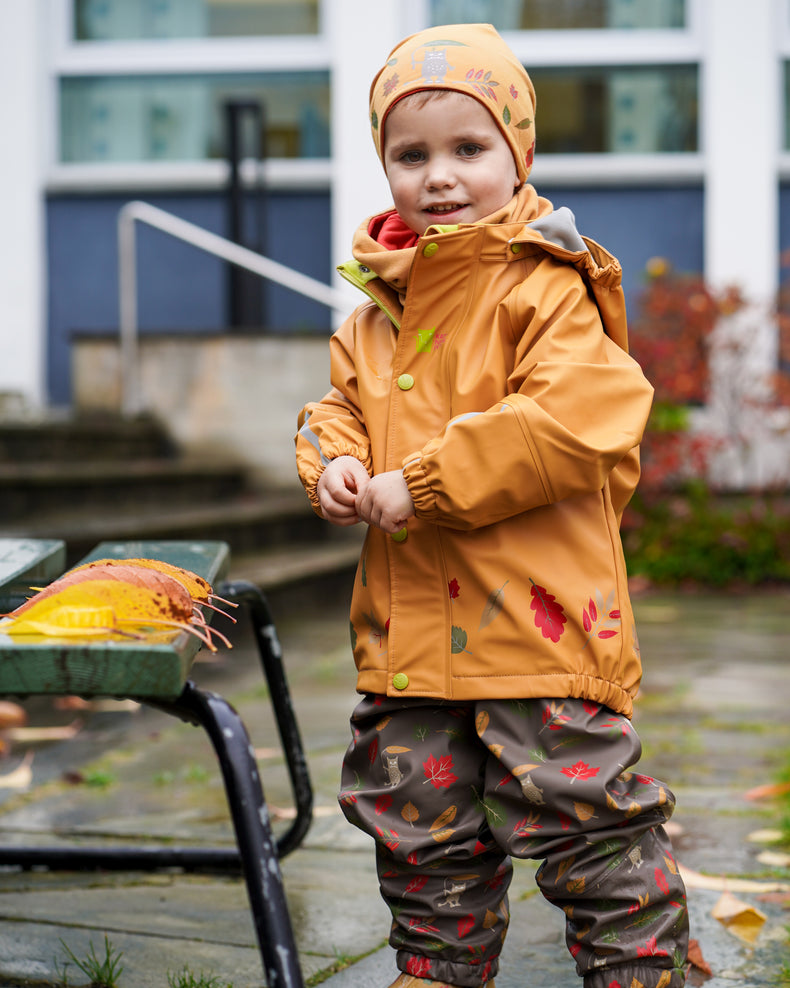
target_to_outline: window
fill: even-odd
[[[319,0],[74,0],[74,38],[78,41],[96,41],[258,36],[273,35],[317,34],[319,29]]]
[[[327,72],[301,72],[264,75],[88,76],[65,77],[61,81],[61,160],[65,162],[88,162],[191,161],[225,157],[225,133],[224,104],[231,99],[255,100],[265,107],[267,149],[269,157],[329,158],[329,80]]]
[[[697,66],[661,66],[655,67],[604,68],[600,67],[536,69],[529,71],[537,93],[537,138],[540,153],[590,153],[603,152],[626,153],[693,152],[698,150]]]
[[[464,22],[491,22],[498,30],[568,30],[591,29],[674,29],[686,27],[685,0],[431,0],[431,23],[435,25]]]

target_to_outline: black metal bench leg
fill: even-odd
[[[296,811],[295,819],[288,829],[277,840],[279,857],[283,857],[299,846],[311,825],[313,805],[313,792],[307,764],[282,661],[282,651],[267,599],[259,587],[249,581],[232,581],[222,584],[217,590],[218,595],[246,606],[250,616],[264,676],[268,687],[288,770]]]
[[[199,690],[188,681],[175,706],[188,714],[206,730],[215,749],[221,768],[236,835],[245,880],[267,984],[279,988],[303,988],[303,981],[279,865],[277,847],[272,832],[252,746],[242,720],[226,700],[214,693]]]

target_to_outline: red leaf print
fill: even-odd
[[[383,794],[375,801],[375,811],[376,815],[381,815],[387,811],[390,807],[392,805],[393,799],[390,794]]]
[[[459,919],[457,925],[458,936],[461,940],[470,932],[471,932],[475,925],[474,915],[470,914]]]
[[[658,956],[668,956],[668,951],[664,949],[657,949],[657,937],[651,937],[646,942],[645,947],[641,948],[637,948],[637,956],[641,957]]]
[[[377,833],[382,839],[384,844],[391,850],[396,850],[401,842],[401,841],[396,831],[386,830],[376,826],[375,829]]]
[[[558,818],[560,822],[562,830],[568,830],[570,826],[571,822],[570,818],[565,814],[561,812],[558,812]]]
[[[448,583],[449,595],[451,600],[459,597],[460,593],[460,587],[458,582],[456,578],[454,578]]]
[[[407,895],[416,891],[420,891],[426,884],[428,880],[427,876],[417,876],[409,882],[404,891],[404,895]]]
[[[372,765],[375,761],[378,755],[378,750],[379,742],[377,737],[371,743],[368,748],[367,753],[369,763]]]
[[[432,754],[423,764],[424,772],[426,778],[426,782],[430,781],[433,786],[438,789],[443,787],[448,788],[453,782],[457,781],[457,777],[451,770],[453,765],[451,756],[444,756],[437,760]]]
[[[431,960],[426,957],[413,956],[407,961],[407,973],[416,977],[423,977],[430,973],[431,967]]]
[[[596,776],[600,770],[600,767],[592,767],[588,764],[580,761],[569,767],[565,767],[561,769],[562,774],[568,776],[571,780],[571,784],[577,779],[584,780]]]
[[[412,865],[415,866],[418,864],[417,853],[412,851],[407,858],[407,862]]]
[[[583,627],[585,632],[589,633],[592,628],[592,621],[585,607],[583,610]]]
[[[665,895],[669,893],[669,884],[661,868],[657,867],[655,870],[654,875],[656,883],[659,888]]]
[[[597,609],[595,603],[591,597],[588,602],[589,614],[590,618],[593,623],[597,621],[598,615]]]
[[[610,630],[602,630],[598,635],[599,639],[608,639],[616,636],[618,633],[617,631],[609,629]]]
[[[593,702],[586,700],[584,700],[582,704],[584,709],[590,716],[594,716],[598,713],[600,709],[599,705]]]
[[[535,626],[541,630],[543,637],[557,643],[564,631],[564,626],[567,620],[561,605],[556,602],[555,596],[547,592],[545,588],[538,585],[531,580],[531,592],[532,600],[530,607],[535,613]]]

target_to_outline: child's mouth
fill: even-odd
[[[425,212],[434,215],[443,215],[455,212],[465,207],[466,203],[447,203],[449,204],[434,205],[430,206],[425,209]]]

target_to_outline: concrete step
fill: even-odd
[[[231,546],[231,578],[251,580],[286,607],[290,600],[327,599],[334,592],[346,593],[357,560],[363,531],[334,528],[316,516],[301,488],[262,490],[250,481],[247,466],[212,455],[183,457],[156,421],[109,419],[0,424],[0,536],[63,539],[67,548],[66,566],[73,566],[99,542],[146,540],[222,540]]]
[[[111,504],[116,512],[127,505],[136,508],[146,505],[156,509],[175,504],[183,506],[205,501],[211,502],[238,495],[247,485],[246,469],[241,464],[178,458],[130,458],[126,460],[50,460],[35,462],[4,463],[0,469],[0,516],[6,523],[74,506],[83,512],[101,511]]]
[[[173,456],[177,451],[166,430],[156,420],[146,417],[131,419],[110,416],[90,417],[72,418],[49,417],[45,420],[0,422],[0,460],[3,464],[49,460],[72,462],[79,460],[98,461],[105,459],[123,460],[135,457],[151,458]]]
[[[140,503],[122,510],[111,502],[105,502],[100,509],[85,512],[83,504],[74,505],[8,522],[0,521],[0,536],[64,539],[67,546],[67,561],[70,566],[100,541],[164,540],[171,539],[223,540],[230,544],[232,556],[251,556],[268,549],[286,550],[291,545],[317,545],[330,540],[342,531],[333,528],[315,515],[301,490],[294,489],[286,491],[258,492],[213,502],[203,502],[188,506],[183,505]]]

